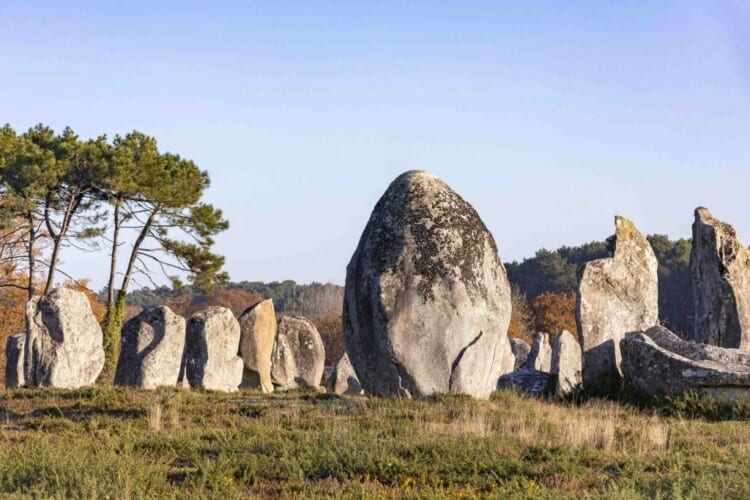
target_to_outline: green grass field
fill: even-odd
[[[23,390],[0,395],[0,495],[75,498],[169,497],[224,498],[243,496],[360,497],[419,497],[578,498],[582,496],[613,498],[750,498],[750,428],[745,407],[722,409],[698,400],[679,400],[667,408],[645,410],[622,403],[590,400],[574,405],[531,400],[503,392],[484,402],[456,396],[441,396],[425,401],[336,397],[300,392],[269,396],[251,392],[220,394],[168,389],[152,392],[108,388],[73,391]]]

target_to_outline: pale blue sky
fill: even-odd
[[[69,124],[84,137],[137,129],[157,137],[162,148],[195,160],[214,180],[206,198],[224,210],[233,227],[217,243],[233,280],[343,281],[345,268],[375,202],[395,176],[408,169],[427,169],[445,180],[474,205],[495,236],[503,260],[522,259],[541,247],[555,248],[603,238],[612,233],[615,212],[632,218],[643,232],[689,236],[693,207],[706,204],[750,241],[750,12],[745,2],[437,2],[98,2],[0,1],[0,120],[22,130],[40,121],[59,129]],[[106,271],[104,257],[63,255],[68,272],[103,282]]]

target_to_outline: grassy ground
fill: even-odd
[[[471,497],[475,496],[561,498],[588,496],[614,498],[750,498],[750,425],[742,420],[715,421],[678,416],[693,411],[716,418],[746,416],[735,409],[725,414],[699,401],[680,401],[669,408],[672,415],[594,399],[575,405],[530,400],[508,393],[497,393],[490,402],[444,396],[425,401],[343,398],[306,393],[266,396],[250,392],[228,395],[168,389],[152,392],[117,389],[89,389],[77,391],[25,390],[0,394],[0,495],[78,498],[165,497],[225,498],[241,496]]]

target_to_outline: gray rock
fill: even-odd
[[[663,395],[667,396],[683,394],[688,391],[694,391],[702,396],[722,400],[750,400],[750,353],[738,349],[724,348],[685,341],[663,327],[654,327],[645,332],[631,332],[621,341],[623,374],[630,387],[640,394],[647,396]]]
[[[514,364],[513,371],[520,369],[524,364],[527,360],[531,350],[531,347],[528,343],[521,339],[515,338],[510,338],[511,349],[514,357]]]
[[[243,378],[243,360],[237,355],[240,338],[240,327],[231,310],[223,307],[212,307],[196,313],[187,321],[185,354],[187,379],[191,387],[227,392],[236,392]]]
[[[552,349],[549,340],[549,335],[546,333],[540,332],[535,335],[529,354],[522,368],[550,373],[551,373]]]
[[[750,350],[750,250],[741,245],[734,229],[729,225],[714,218],[708,209],[700,207],[695,210],[695,221],[693,225],[693,243],[690,262],[692,290],[695,308],[695,339],[699,342],[725,347]]]
[[[499,378],[497,388],[503,390],[512,390],[522,394],[533,396],[549,396],[553,392],[556,382],[556,375],[549,373],[527,368],[522,368],[511,373],[504,375]]]
[[[619,389],[621,384],[620,355],[620,341],[626,333],[648,329],[658,323],[658,295],[657,260],[649,243],[627,218],[616,216],[616,235],[607,241],[614,253],[614,257],[591,261],[585,264],[579,272],[578,295],[576,317],[584,354],[583,370],[584,386],[592,392],[607,392]]]
[[[335,367],[332,378],[331,385],[331,392],[337,394],[358,395],[363,394],[363,390],[349,359],[347,354],[344,354]]]
[[[551,372],[557,376],[557,380],[555,392],[558,397],[564,397],[572,392],[582,384],[582,350],[579,344],[570,332],[563,330],[556,337],[552,345],[551,360]]]
[[[239,318],[241,333],[239,353],[244,363],[245,370],[241,387],[259,388],[266,393],[273,392],[273,385],[271,377],[271,359],[273,348],[277,335],[277,321],[272,299],[267,299],[247,309]]]
[[[185,319],[175,314],[166,305],[147,309],[125,323],[122,329],[120,351],[115,377],[115,385],[153,389],[160,386],[175,386],[178,382],[185,350],[186,324]]]
[[[272,354],[271,373],[272,381],[279,389],[284,390],[300,387],[319,387],[322,381],[325,358],[325,351],[323,342],[317,329],[310,321],[302,317],[283,316],[278,323],[278,332]]]
[[[506,335],[511,313],[510,287],[493,239],[474,209],[442,181],[425,172],[412,171],[401,175],[392,183],[376,205],[347,269],[343,322],[347,351],[365,392],[382,396],[422,397],[435,393],[453,392],[488,398],[503,371],[512,369],[513,357]]]
[[[20,333],[8,337],[6,345],[6,355],[5,384],[7,389],[15,389],[25,386],[24,363],[24,357],[25,333]]]
[[[71,389],[94,384],[104,364],[103,334],[91,308],[89,300],[84,293],[63,287],[52,290],[47,296],[35,298],[28,302],[26,308],[26,318],[27,328],[25,342],[25,383],[30,386],[51,387]]]

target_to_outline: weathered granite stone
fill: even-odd
[[[122,329],[120,351],[115,377],[115,385],[132,386],[147,389],[153,389],[160,386],[173,386],[177,384],[183,360],[185,348],[186,326],[185,319],[175,314],[166,305],[147,309],[125,323]]]
[[[513,371],[520,369],[524,364],[528,358],[531,350],[531,346],[528,343],[521,339],[515,338],[510,338],[511,349],[514,356],[514,364]]]
[[[551,372],[557,376],[557,381],[555,390],[555,394],[559,397],[563,397],[569,394],[582,384],[582,350],[579,344],[570,332],[563,330],[556,337],[552,345],[551,360]]]
[[[259,388],[266,393],[273,392],[273,384],[271,378],[271,359],[273,348],[277,335],[277,321],[272,299],[267,299],[247,309],[239,318],[241,334],[239,353],[244,363],[245,368],[241,387]]]
[[[549,373],[527,368],[522,368],[511,373],[501,376],[498,381],[497,388],[504,390],[513,390],[519,393],[534,396],[550,396],[554,390],[556,382],[556,375]]]
[[[302,317],[285,316],[280,319],[278,326],[278,333],[272,354],[271,375],[273,383],[281,390],[303,387],[319,387],[322,381],[325,358],[325,351],[323,342],[317,329],[310,321]]]
[[[618,389],[621,383],[620,356],[620,341],[626,333],[648,329],[658,323],[658,295],[657,260],[649,243],[627,218],[616,216],[616,235],[607,240],[614,257],[591,261],[585,264],[579,272],[578,294],[576,317],[584,354],[583,370],[584,386],[592,392],[606,392]]]
[[[331,385],[331,392],[338,394],[359,395],[363,393],[362,387],[352,366],[347,354],[344,354],[335,367],[332,378]]]
[[[551,349],[548,333],[539,332],[535,336],[529,354],[523,367],[528,369],[550,373],[551,373],[552,347]]]
[[[694,391],[703,396],[721,400],[750,400],[750,353],[738,349],[724,348],[685,341],[663,327],[654,327],[645,332],[631,332],[621,341],[622,355],[622,370],[627,383],[637,392],[645,396],[666,395],[677,395],[690,391]]]
[[[493,238],[473,208],[442,181],[423,171],[410,171],[395,179],[376,205],[347,269],[344,309],[344,328],[347,352],[366,392],[377,395],[397,395],[405,397],[420,397],[443,392],[463,393],[482,398],[488,398],[503,371],[511,369],[513,360],[506,334],[511,314],[510,287]]]
[[[223,307],[212,307],[196,313],[187,321],[185,354],[187,379],[191,387],[228,392],[236,392],[242,380],[243,372],[243,363],[241,358],[237,355],[240,338],[240,327],[231,310]]]
[[[93,384],[104,366],[103,334],[91,308],[90,302],[84,293],[67,288],[62,287],[53,290],[46,296],[35,298],[28,302],[26,308],[26,316],[27,328],[25,342],[25,383],[30,386],[54,387],[72,389]]]
[[[6,357],[5,380],[6,388],[11,389],[19,388],[25,386],[24,365],[24,357],[25,333],[20,333],[8,337],[6,345]]]
[[[693,225],[693,243],[690,262],[692,290],[695,308],[695,337],[697,341],[718,346],[750,350],[750,251],[741,244],[734,229],[729,225],[714,218],[708,209],[700,207],[695,210],[695,221]]]

